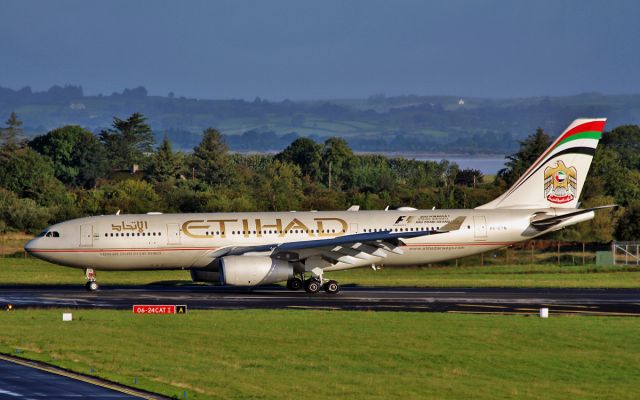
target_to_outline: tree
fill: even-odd
[[[614,197],[617,204],[625,206],[631,203],[640,197],[640,170],[636,168],[629,168],[625,167],[629,160],[627,157],[625,162],[620,152],[625,150],[604,143],[597,148],[587,180],[584,186],[584,197],[586,198],[600,194],[606,194]]]
[[[23,131],[21,127],[23,122],[19,120],[16,113],[12,112],[10,115],[9,119],[5,122],[7,127],[0,130],[0,144],[11,149],[15,149],[17,142],[17,138],[22,135]]]
[[[43,229],[49,224],[51,212],[48,208],[37,205],[34,200],[25,198],[20,198],[13,192],[0,188],[0,233],[4,233],[8,228],[12,228],[16,230],[34,232]]]
[[[302,137],[295,140],[280,153],[276,155],[276,159],[282,162],[288,162],[297,165],[302,172],[302,174],[315,179],[319,177],[320,164],[322,155],[322,146],[311,139]]]
[[[192,156],[191,167],[194,168],[196,176],[206,182],[213,185],[223,185],[231,182],[234,174],[230,164],[228,153],[228,148],[220,132],[212,128],[208,128],[204,130],[202,140],[200,144],[194,148],[194,152]]]
[[[615,236],[617,240],[632,241],[640,240],[640,201],[637,201],[626,208],[624,212],[618,221],[615,231]]]
[[[345,169],[349,162],[353,160],[354,156],[353,152],[344,139],[336,137],[331,137],[325,141],[322,156],[322,175],[326,184],[330,188],[333,186],[338,187],[342,186],[344,175],[347,171]]]
[[[29,147],[41,154],[48,157],[53,161],[55,176],[64,183],[78,187],[90,188],[94,186],[97,179],[102,177],[106,174],[107,162],[104,147],[93,133],[77,125],[69,125],[51,131],[35,138],[29,143]]]
[[[483,179],[483,175],[481,171],[476,169],[471,169],[467,168],[462,170],[458,172],[455,178],[455,184],[462,185],[474,188],[481,183]]]
[[[295,165],[274,160],[259,177],[259,197],[266,202],[265,207],[271,211],[277,211],[294,210],[298,208],[303,198],[301,174],[300,168]]]
[[[183,161],[180,153],[176,153],[172,151],[171,143],[166,136],[162,143],[152,156],[148,166],[145,171],[147,179],[153,182],[162,182],[178,177],[180,173],[184,168],[182,162]]]
[[[396,178],[394,177],[387,158],[381,155],[362,155],[353,158],[349,163],[349,173],[344,175],[343,183],[347,185],[350,190],[371,193],[378,193],[384,191],[393,191],[396,183]]]
[[[509,185],[513,184],[537,159],[551,144],[551,138],[539,127],[534,134],[527,137],[524,141],[520,141],[520,148],[518,152],[507,157],[506,168],[502,169],[498,172],[498,177],[505,181]]]
[[[129,169],[135,164],[144,164],[144,160],[145,153],[151,153],[154,140],[151,128],[146,122],[147,118],[140,113],[135,112],[125,120],[115,117],[112,124],[112,128],[100,132],[100,138],[106,149],[107,154],[112,163],[112,167],[118,169]]]
[[[602,147],[614,149],[618,155],[619,162],[622,167],[630,169],[640,169],[640,125],[622,125],[603,135],[601,142]]]
[[[67,201],[67,193],[65,187],[54,175],[54,166],[52,161],[48,157],[44,157],[28,147],[9,151],[6,147],[0,151],[0,186],[13,192],[18,196],[22,198],[30,198],[36,201],[40,205],[49,206],[63,204]]]
[[[138,180],[129,179],[113,184],[109,184],[90,191],[92,196],[99,205],[100,212],[104,214],[111,214],[119,210],[125,213],[135,214],[136,213],[144,213],[164,210],[161,199],[150,184],[144,181]]]

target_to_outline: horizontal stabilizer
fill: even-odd
[[[611,208],[617,208],[619,205],[606,205],[604,206],[600,206],[587,209],[579,210],[561,215],[553,216],[547,216],[546,214],[534,216],[531,221],[531,225],[538,229],[546,229],[553,226],[570,219],[576,216],[592,212],[597,210]]]

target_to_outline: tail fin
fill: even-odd
[[[510,208],[514,209],[543,208],[576,208],[594,153],[606,122],[605,118],[597,119],[577,119],[568,127],[536,161],[513,185],[507,192],[490,202],[476,208],[483,209]]]

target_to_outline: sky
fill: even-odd
[[[45,90],[55,84],[82,85],[86,95],[106,94],[143,85],[151,95],[166,95],[170,92],[190,98],[295,100],[367,97],[372,94],[401,95],[450,95],[474,97],[516,97],[569,95],[595,91],[607,94],[640,93],[640,1],[515,1],[451,0],[443,1],[377,0],[161,1],[137,0],[98,1],[0,0],[0,86],[16,89],[29,85],[33,90]]]

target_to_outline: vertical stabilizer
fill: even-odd
[[[596,119],[577,119],[568,127],[536,161],[513,185],[507,192],[490,202],[476,208],[483,209],[510,208],[514,209],[533,208],[576,208],[595,150],[600,139],[606,122],[605,117]]]

